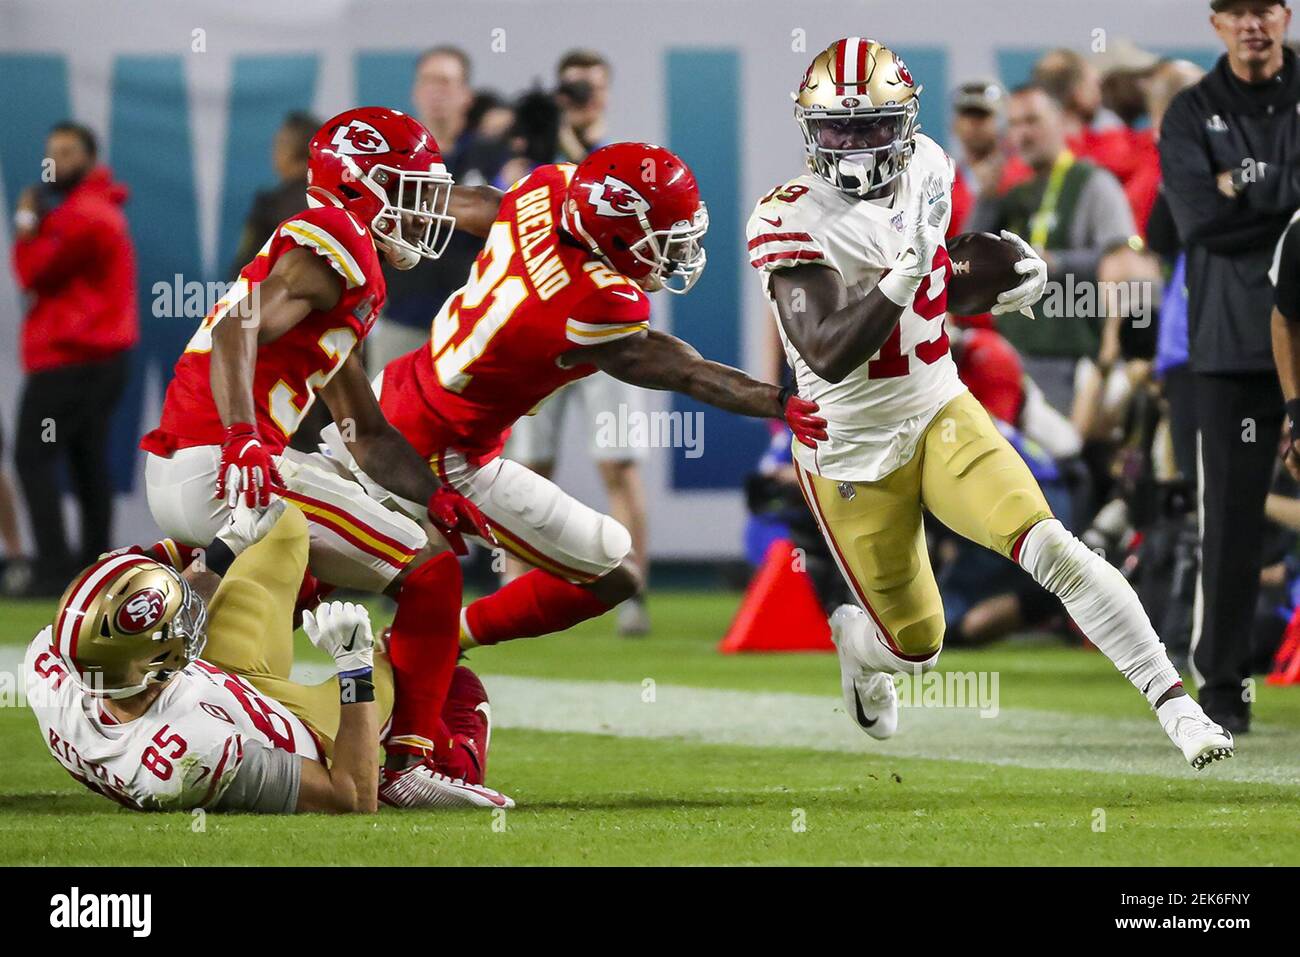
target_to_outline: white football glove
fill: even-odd
[[[1015,271],[1025,277],[1019,285],[1000,294],[990,313],[995,316],[1018,311],[1030,318],[1034,318],[1031,308],[1043,296],[1047,282],[1047,264],[1029,243],[1016,234],[1002,229],[1001,238],[1016,245],[1022,253],[1022,257],[1015,265]]]
[[[880,284],[881,292],[895,304],[906,307],[911,303],[922,281],[932,271],[935,254],[944,237],[944,226],[950,204],[948,191],[939,175],[931,174],[925,178],[912,203],[905,214],[904,246]]]
[[[287,502],[280,498],[273,499],[268,506],[261,508],[249,508],[241,496],[229,512],[228,520],[215,537],[229,547],[234,555],[238,556],[249,547],[264,538],[279,520],[287,506]]]
[[[335,601],[320,605],[313,611],[303,611],[302,627],[313,645],[332,656],[340,674],[372,668],[374,642],[369,614],[364,606],[348,602]]]

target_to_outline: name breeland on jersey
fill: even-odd
[[[556,245],[549,186],[541,186],[519,197],[516,204],[516,227],[520,251],[526,270],[539,298],[546,301],[569,284],[571,279],[558,254]]]

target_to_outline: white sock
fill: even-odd
[[[1160,697],[1181,680],[1132,588],[1121,573],[1068,532],[1056,518],[1039,522],[1024,536],[1018,562],[1040,585],[1057,596],[1090,642],[1100,649],[1147,699],[1153,708]]]
[[[887,674],[919,674],[930,671],[936,664],[942,649],[937,650],[927,658],[918,661],[902,657],[889,648],[875,623],[867,617],[866,622],[867,632],[863,639],[864,661],[869,667]]]

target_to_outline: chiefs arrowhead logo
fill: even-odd
[[[159,589],[150,587],[135,593],[122,604],[115,617],[115,626],[121,633],[133,635],[142,633],[155,627],[162,618],[166,604],[165,596]]]
[[[611,175],[607,175],[601,183],[585,184],[589,192],[589,199],[599,215],[615,217],[634,216],[648,212],[650,208],[649,202],[638,192],[626,183]]]
[[[373,126],[359,119],[352,119],[348,124],[336,127],[330,142],[337,153],[344,155],[368,155],[388,152],[390,147],[383,135]]]

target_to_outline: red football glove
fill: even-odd
[[[799,442],[810,448],[816,448],[817,442],[826,440],[828,436],[826,429],[827,421],[813,414],[819,410],[818,403],[799,397],[794,391],[793,387],[787,386],[780,390],[779,399],[785,421]]]
[[[466,555],[469,551],[461,535],[466,534],[477,536],[494,546],[498,544],[486,518],[475,504],[449,486],[438,487],[430,498],[427,506],[429,520],[445,537],[456,555]]]
[[[254,426],[244,423],[238,423],[227,427],[218,474],[215,498],[225,500],[228,507],[235,509],[240,493],[244,494],[246,505],[250,508],[267,507],[270,503],[272,492],[284,492],[285,485],[274,463],[273,457],[262,442]]]

